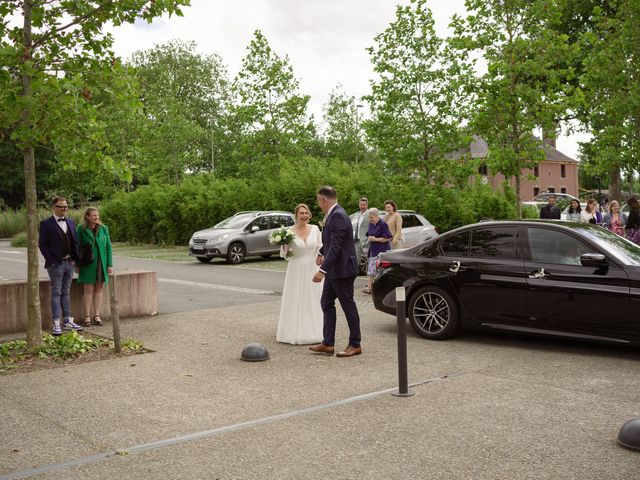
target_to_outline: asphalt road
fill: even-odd
[[[235,305],[258,303],[272,300],[279,301],[281,296],[285,271],[260,270],[253,268],[217,264],[202,264],[194,260],[190,262],[175,262],[114,256],[114,264],[116,271],[125,270],[150,270],[158,272],[158,314],[182,312]],[[25,279],[27,274],[27,257],[25,248],[12,248],[8,240],[0,240],[0,282]],[[44,258],[40,255],[40,278],[49,279],[44,266]],[[359,277],[356,283],[357,288],[364,286],[367,277]]]

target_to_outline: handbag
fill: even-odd
[[[91,245],[82,245],[81,248],[79,258],[78,265],[85,266],[91,264],[94,260],[93,251],[93,247],[95,244],[96,239],[94,235],[93,241]]]

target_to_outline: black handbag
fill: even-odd
[[[80,251],[78,265],[83,266],[90,264],[94,261],[93,251],[93,247],[95,244],[95,235],[92,245],[82,245]]]

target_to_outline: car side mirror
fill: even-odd
[[[580,262],[582,266],[600,268],[598,267],[603,267],[608,265],[605,255],[597,253],[586,253],[580,256]]]
[[[254,233],[260,230],[260,227],[256,225],[255,225],[251,227],[250,232],[250,233]]]

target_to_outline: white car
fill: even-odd
[[[438,234],[436,227],[431,224],[423,215],[419,214],[412,210],[398,210],[397,212],[402,216],[402,231],[403,235],[398,248],[408,248],[428,240],[437,236]],[[368,244],[366,244],[363,250],[363,256],[360,260],[360,269],[362,274],[366,274],[367,266]],[[357,220],[359,211],[350,215],[354,231],[357,227]],[[386,215],[386,211],[380,209],[380,217],[384,219]]]

